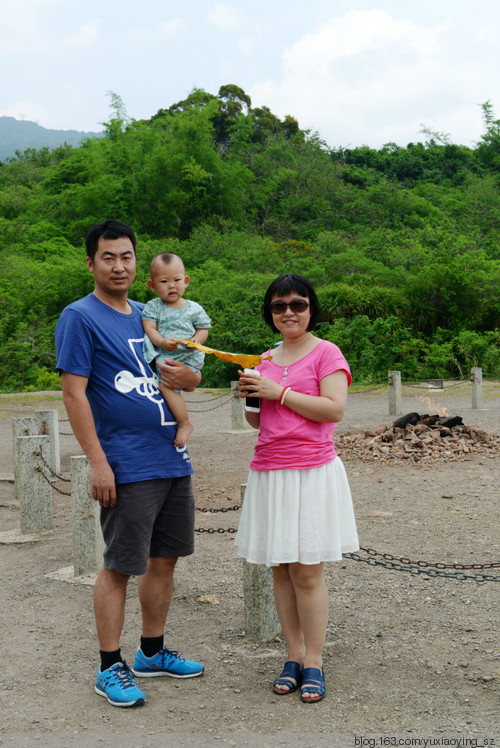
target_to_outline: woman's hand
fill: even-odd
[[[251,374],[238,370],[239,377],[238,387],[241,397],[252,396],[268,400],[276,400],[280,399],[283,390],[283,386],[267,378],[254,373]]]
[[[290,388],[283,405],[309,420],[320,422],[330,422],[335,423],[341,420],[345,411],[347,399],[347,376],[345,371],[339,370],[321,379],[319,395],[308,395],[297,391]],[[269,379],[239,371],[239,378],[238,388],[242,397],[249,395],[264,399],[281,401],[286,385],[276,383]]]

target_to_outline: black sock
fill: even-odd
[[[140,646],[142,651],[147,658],[152,657],[158,653],[164,646],[164,635],[157,637],[145,637],[141,636],[141,644]]]
[[[118,650],[111,652],[104,651],[100,650],[101,664],[101,672],[102,672],[118,662],[122,662],[121,651],[119,648]]]

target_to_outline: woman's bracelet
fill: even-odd
[[[291,390],[291,387],[288,386],[288,387],[283,388],[280,399],[280,403],[282,406],[285,402],[287,396]]]

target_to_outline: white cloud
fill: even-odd
[[[96,20],[86,24],[79,29],[76,34],[70,36],[60,42],[60,46],[64,48],[86,48],[92,46],[99,38],[99,24]]]
[[[331,18],[313,33],[309,33],[284,50],[282,57],[282,76],[268,79],[252,87],[250,93],[255,107],[267,102],[280,117],[290,113],[297,117],[302,127],[317,130],[331,146],[368,143],[377,147],[390,140],[404,145],[411,140],[423,139],[419,134],[421,122],[434,129],[450,131],[454,123],[454,112],[461,114],[459,137],[452,135],[452,140],[464,143],[465,123],[470,124],[472,115],[471,95],[476,106],[479,90],[478,79],[485,83],[486,65],[473,59],[471,35],[466,28],[452,28],[451,23],[439,25],[419,25],[406,19],[398,20],[382,10],[348,12],[344,16]],[[467,44],[469,50],[465,56],[461,41]],[[447,124],[441,126],[443,112],[447,117]],[[480,38],[484,48],[484,36],[477,33],[478,43]],[[494,78],[491,72],[489,80],[493,86]],[[459,32],[465,36],[457,38]]]
[[[247,21],[247,15],[242,9],[229,6],[223,3],[217,2],[212,9],[207,15],[207,19],[210,25],[214,26],[224,31],[234,30],[243,27]]]
[[[2,21],[0,25],[0,55],[6,57],[10,56],[24,58],[32,54],[51,53],[60,50],[66,50],[86,48],[95,42],[98,36],[98,23],[94,21],[88,21],[80,26],[74,33],[66,34],[57,26],[47,21],[51,12],[64,13],[64,0],[2,0],[1,12]],[[60,11],[57,10],[58,6],[62,6]]]
[[[19,45],[27,45],[34,41],[36,42],[38,27],[35,9],[37,4],[27,0],[6,0],[2,3],[1,12],[0,37],[0,56],[5,57],[17,51]]]
[[[26,120],[33,121],[42,125],[43,126],[48,126],[44,124],[48,119],[46,110],[35,101],[27,99],[19,99],[14,101],[0,110],[0,116],[12,117],[19,120]]]
[[[284,53],[284,59],[285,67],[296,70],[304,63],[310,65],[312,57],[317,56],[323,61],[341,59],[353,56],[361,52],[372,51],[382,48],[388,43],[397,41],[407,36],[410,25],[408,21],[397,21],[391,18],[385,11],[376,10],[368,12],[349,12],[343,17],[333,17],[317,32],[307,34]]]
[[[179,33],[183,32],[187,30],[188,26],[186,22],[180,19],[171,19],[173,20],[162,23],[157,27],[160,34],[165,37],[172,37]]]
[[[248,36],[242,37],[238,40],[238,49],[247,56],[255,47],[256,45],[256,39],[253,37]]]
[[[173,39],[185,33],[188,28],[187,23],[181,19],[171,19],[171,20],[159,23],[150,27],[138,26],[131,29],[124,34],[124,38],[136,47],[141,46],[144,53],[150,51],[152,46],[159,42]]]
[[[391,140],[403,145],[418,138],[422,122],[433,130],[448,132],[454,142],[471,143],[480,137],[482,126],[480,104],[490,98],[494,104],[498,88],[500,8],[489,0],[415,0],[406,3],[401,0],[317,0],[294,4],[265,0],[191,0],[183,5],[157,0],[53,0],[0,0],[2,19],[0,26],[0,104],[5,114],[26,117],[57,128],[94,129],[107,115],[106,91],[110,89],[122,96],[131,117],[140,118],[183,98],[196,86],[213,92],[230,80],[246,89],[255,107],[266,105],[278,116],[295,115],[302,127],[317,131],[331,146],[368,144],[377,147]]]

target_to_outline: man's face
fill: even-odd
[[[136,257],[131,240],[127,237],[123,237],[116,239],[105,239],[101,237],[98,243],[98,247],[93,261],[87,256],[87,267],[94,276],[95,287],[104,294],[119,295],[126,295],[136,275]]]

